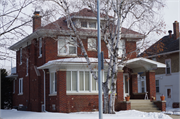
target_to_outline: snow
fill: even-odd
[[[165,112],[162,113],[173,115],[180,115],[180,108],[177,108],[167,107]]]
[[[18,111],[14,109],[12,110],[1,110],[1,115],[0,117],[4,119],[98,119],[99,117],[98,112],[85,112],[67,113],[62,113],[44,112],[38,112],[22,111]],[[103,119],[173,119],[167,115],[166,115],[162,113],[150,112],[151,113],[142,112],[134,110],[129,110],[127,111],[120,111],[115,113],[117,114],[103,114]]]

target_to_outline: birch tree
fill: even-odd
[[[101,26],[101,30],[102,42],[105,42],[107,48],[109,53],[109,57],[110,57],[109,61],[105,61],[108,65],[108,70],[105,83],[103,82],[104,104],[103,112],[112,114],[115,113],[115,104],[116,84],[118,72],[118,66],[120,65],[124,65],[125,61],[126,61],[131,57],[127,57],[127,55],[131,55],[132,53],[137,52],[140,50],[138,48],[134,51],[129,53],[124,54],[121,56],[121,60],[118,60],[119,54],[118,52],[120,48],[119,45],[120,42],[122,37],[122,26],[130,17],[131,21],[128,27],[129,29],[134,27],[135,28],[146,37],[149,33],[154,31],[157,32],[161,32],[163,24],[160,20],[156,21],[155,17],[156,11],[163,7],[164,5],[163,0],[101,0],[101,13],[105,15],[104,16],[105,22]],[[77,46],[81,48],[82,53],[86,60],[89,68],[92,74],[94,79],[97,80],[97,77],[91,65],[91,63],[87,54],[87,52],[84,46],[77,27],[74,25],[73,20],[72,20],[70,15],[73,8],[77,8],[78,9],[84,7],[88,8],[92,10],[96,17],[97,13],[96,0],[90,0],[78,1],[78,4],[74,3],[74,1],[70,0],[43,0],[43,2],[52,2],[54,8],[55,6],[59,7],[66,17],[67,23],[69,30],[73,31],[75,37],[76,37],[77,41],[73,41],[77,42]],[[110,89],[108,86],[111,81],[111,84]],[[110,99],[109,96],[109,92],[111,92],[110,95]]]

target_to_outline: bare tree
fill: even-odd
[[[119,50],[126,50],[119,47],[121,42],[122,34],[122,26],[128,19],[132,19],[127,29],[134,28],[141,33],[145,37],[151,32],[155,31],[156,32],[161,32],[162,30],[163,22],[156,19],[157,9],[158,10],[164,6],[163,0],[101,0],[101,13],[103,14],[104,20],[103,24],[101,26],[101,32],[103,40],[105,43],[109,53],[110,59],[109,61],[105,61],[108,65],[108,70],[106,80],[103,84],[104,100],[104,107],[103,109],[104,113],[115,113],[115,101],[116,85],[118,70],[118,65],[125,65],[125,61],[132,57],[126,57],[131,55],[135,52],[139,52],[139,48],[134,51],[127,53],[124,52],[121,57],[121,60],[118,60],[119,54]],[[71,11],[84,7],[89,8],[93,11],[96,17],[97,12],[96,7],[97,9],[96,2],[98,0],[87,0],[79,1],[78,4],[72,3],[72,0],[41,0],[44,2],[51,2],[53,7],[59,8],[66,18],[68,28],[73,32],[76,39],[71,39],[78,44],[76,45],[81,48],[82,55],[85,57],[86,61],[94,79],[97,80],[96,74],[92,67],[86,50],[83,44],[77,25],[74,24],[71,15]],[[108,87],[110,81],[111,83],[110,90]],[[111,92],[109,100],[109,91]],[[59,30],[63,30],[59,26]]]
[[[31,16],[27,15],[29,14],[28,11],[30,11],[29,6],[30,6],[36,1],[32,0],[1,0],[0,3],[0,50],[0,60],[5,60],[10,58],[14,58],[13,56],[9,56],[13,54],[6,49],[13,43],[30,34],[29,33],[29,31],[24,27],[31,27],[31,24],[30,24],[32,20]]]

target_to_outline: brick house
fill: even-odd
[[[27,107],[27,110],[38,111],[43,111],[45,110],[53,112],[64,112],[87,111],[91,111],[94,109],[98,109],[98,87],[89,70],[86,62],[81,53],[81,49],[73,44],[67,44],[67,42],[70,38],[70,36],[73,37],[73,33],[68,29],[65,16],[54,22],[43,27],[41,25],[41,17],[38,12],[35,12],[33,17],[33,33],[11,46],[9,49],[16,51],[16,64],[18,77],[14,81],[13,106],[23,105]],[[151,69],[158,68],[165,68],[164,64],[144,58],[136,58],[136,52],[132,53],[134,54],[126,56],[131,59],[127,61],[126,66],[119,66],[117,82],[117,93],[116,102],[124,101],[124,97],[130,94],[132,99],[140,98],[144,98],[144,97],[137,95],[137,73],[140,71],[145,71],[148,77],[147,82],[149,97],[156,96],[155,79],[155,74]],[[97,70],[97,51],[95,47],[90,47],[91,45],[96,46],[97,39],[96,28],[96,18],[91,10],[85,8],[76,13],[71,14],[73,22],[79,27],[79,31],[85,48],[86,48],[88,55],[92,64],[93,68]],[[137,32],[123,28],[122,29],[122,40],[121,38],[122,45],[127,53],[135,50],[137,41],[141,40],[144,36]],[[102,51],[104,51],[104,58],[108,60],[108,51],[103,41],[102,44]],[[105,80],[107,64],[104,64],[105,66],[103,73],[103,80]],[[123,109],[123,105],[119,105],[119,109]],[[121,49],[118,53],[122,53],[125,51]],[[96,41],[94,45],[92,41]]]
[[[179,99],[180,90],[179,85],[180,81],[179,74],[180,73],[179,66],[179,43],[180,37],[179,26],[179,22],[175,21],[173,24],[173,35],[171,30],[168,31],[169,35],[167,35],[162,38],[150,47],[143,53],[147,55],[147,58],[166,64],[166,68],[164,69],[157,69],[155,70],[156,86],[156,94],[157,100],[160,100],[160,96],[162,95],[165,95],[166,103],[167,107],[172,107],[177,108],[179,107],[179,103],[180,97]],[[159,51],[157,50],[159,46],[161,47]]]

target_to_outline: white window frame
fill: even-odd
[[[97,42],[96,38],[88,38],[87,47],[88,45],[88,51],[97,51],[96,46],[97,46]],[[95,46],[93,44],[94,42]],[[93,48],[93,46],[94,46],[94,47]]]
[[[67,43],[70,41],[71,37],[70,38],[68,37],[63,37],[59,36],[58,39],[58,44],[57,42],[58,49],[57,47],[58,53],[57,51],[58,55],[59,56],[63,55],[64,57],[64,55],[71,56],[77,56],[77,46],[71,45],[73,44]],[[61,40],[65,40],[65,45],[62,47],[66,47],[66,53],[61,53],[59,52],[61,47],[59,44],[61,43],[59,43],[60,41]],[[76,53],[74,54],[70,54],[69,51],[69,47],[72,46],[76,48]],[[77,44],[75,43],[74,43],[75,45]],[[75,38],[75,40],[76,40],[76,39]]]
[[[13,95],[15,92],[15,78],[13,81]]]
[[[57,88],[57,75],[56,72],[50,72],[50,76],[49,74],[50,78],[49,77],[50,81],[50,94],[53,95],[57,95],[57,90],[56,92],[55,87]],[[54,79],[51,79],[51,75],[54,75]],[[51,81],[54,80],[54,82]],[[55,81],[56,79],[56,83]],[[54,84],[52,84],[52,83],[53,83]],[[53,85],[53,88],[52,86]],[[56,85],[56,86],[55,86],[55,85]]]
[[[168,69],[167,64],[165,70],[166,75],[170,75],[171,73],[171,59],[166,59],[165,61],[165,65],[167,62],[170,62],[170,68],[169,66],[170,70],[170,73],[167,73],[167,67]]]
[[[67,88],[66,91],[67,94],[70,94],[79,93],[77,94],[81,93],[93,93],[97,94],[98,92],[98,83],[96,80],[96,90],[92,90],[92,80],[94,80],[90,71],[89,70],[80,70],[68,69],[70,70],[65,70],[71,72],[71,84],[70,91],[67,91]],[[77,87],[77,91],[73,91],[72,88],[72,73],[73,71],[77,71],[77,85],[76,83]],[[79,79],[80,79],[79,75],[80,77],[79,73],[81,71],[83,72],[84,82],[84,90],[80,90],[80,84],[79,86],[80,82]],[[89,73],[89,90],[87,90],[89,91],[85,90],[85,72],[88,71]],[[102,79],[103,77],[103,83],[105,81],[104,72],[104,70],[102,74],[103,75]],[[98,71],[94,71],[96,72],[96,76]]]
[[[19,78],[19,95],[23,95],[23,78]]]
[[[20,48],[20,66],[22,63],[22,48]]]
[[[28,57],[26,60],[26,76],[28,76],[28,66],[29,68],[28,63]]]
[[[80,21],[80,25],[82,29],[97,29],[97,22],[95,21]],[[90,28],[89,25],[90,22],[95,22],[96,24],[96,28]],[[87,22],[87,27],[83,27],[81,26],[81,22]]]
[[[160,88],[158,84],[158,86],[156,84],[156,88],[158,87],[159,88],[159,91],[157,92],[157,89],[156,92],[157,93],[161,93],[160,92]],[[155,80],[158,81],[160,84],[160,80]]]
[[[39,38],[39,57],[37,58],[41,58],[42,56],[42,38]]]

